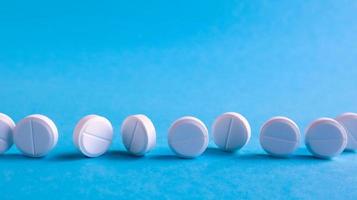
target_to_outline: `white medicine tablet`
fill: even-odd
[[[192,117],[182,117],[174,122],[171,126],[169,130],[168,137],[168,142],[171,149],[174,153],[180,157],[187,158],[193,158],[198,156],[202,154],[206,149],[208,145],[208,131],[206,127],[203,122],[196,118]]]
[[[240,149],[247,144],[250,138],[251,134],[251,129],[249,124],[245,117],[237,113],[233,112],[227,112],[218,117],[215,121],[213,125],[212,130],[213,139],[216,145],[221,149],[227,151],[232,151]]]
[[[40,157],[44,156],[50,152],[54,148],[57,143],[58,139],[58,131],[53,121],[47,117],[43,115],[36,114],[32,115],[26,117],[16,124],[14,131],[14,142],[17,147],[24,155],[32,157]]]
[[[344,113],[336,118],[337,121],[345,128],[347,135],[347,141],[346,150],[354,151],[357,150],[357,113]]]
[[[73,141],[75,145],[85,156],[90,157],[97,157],[105,153],[111,145],[113,136],[113,129],[110,121],[105,118],[101,116],[95,115],[89,115],[82,118],[77,124],[74,130],[73,137]]]
[[[287,156],[291,154],[296,150],[300,143],[300,138],[301,138],[299,129],[295,122],[288,118],[279,116],[278,117],[274,117],[270,119],[262,126],[260,134],[260,143],[263,149],[268,153],[274,156],[282,157]]]
[[[344,150],[347,144],[347,135],[346,131],[342,125],[335,120],[330,118],[320,118],[313,122],[307,129],[305,136],[305,143],[309,151],[315,156],[320,158],[324,158],[328,159],[338,155]]]
[[[13,142],[13,131],[15,127],[15,124],[13,120],[8,116],[2,113],[0,113],[0,154],[4,153],[12,146]]]
[[[136,115],[133,115],[126,118],[122,124],[121,128],[122,138],[123,143],[128,152],[135,155],[141,156],[148,152],[155,146],[156,142],[156,133],[155,128],[151,120],[147,116],[140,114]]]

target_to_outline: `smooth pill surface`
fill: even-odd
[[[220,149],[227,151],[234,151],[240,149],[247,144],[250,138],[251,133],[251,129],[249,124],[245,117],[237,113],[231,112],[227,112],[218,117],[215,121],[212,127],[212,134],[214,142]]]
[[[346,150],[354,151],[357,150],[357,113],[344,113],[336,118],[337,121],[345,128],[347,135],[347,141]]]
[[[147,116],[139,114],[140,115],[133,115],[126,118],[122,124],[121,128],[122,138],[123,143],[128,152],[135,155],[143,155],[151,150],[155,146],[156,142],[156,133],[155,128],[151,120]]]
[[[106,152],[110,146],[112,142],[113,134],[113,129],[110,121],[105,118],[101,116],[95,115],[88,115],[81,119],[77,124],[74,131],[73,136],[73,141],[75,145],[85,156],[90,157],[96,157],[100,156]]]
[[[43,115],[35,114],[36,115],[31,115],[21,120],[16,126],[14,130],[14,142],[18,149],[25,155],[32,157],[40,157],[44,156],[50,152],[54,148],[57,143],[58,139],[58,131],[53,121],[47,117]]]
[[[15,124],[13,120],[8,116],[2,113],[0,113],[0,154],[4,153],[12,146],[13,142],[13,131],[15,127]]]
[[[275,156],[282,156],[282,157],[291,155],[295,151],[299,145],[301,136],[300,135],[300,131],[298,127],[295,122],[288,118],[279,116],[278,117],[274,117],[270,119],[262,126],[260,134],[260,143],[263,149],[269,154]]]
[[[168,142],[171,149],[177,156],[185,158],[193,158],[198,156],[202,154],[206,149],[208,145],[208,131],[206,127],[203,122],[196,118],[192,117],[184,117],[175,121],[172,125],[169,130],[168,138]]]
[[[312,123],[307,129],[305,136],[305,143],[309,151],[315,156],[321,158],[326,158],[326,159],[334,157],[340,154],[345,148],[347,144],[347,134],[343,126],[334,119],[326,118],[320,118]]]

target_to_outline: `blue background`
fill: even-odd
[[[311,121],[321,116],[332,117],[347,111],[357,112],[357,1],[249,1],[137,1],[1,1],[0,9],[0,111],[7,114],[17,121],[30,114],[37,113],[48,115],[57,125],[60,135],[58,145],[46,158],[32,159],[22,156],[14,147],[0,158],[0,199],[74,198],[91,199],[105,198],[174,199],[190,198],[299,199],[357,199],[357,154],[345,153],[330,162],[312,158],[302,143],[295,155],[289,159],[275,159],[266,155],[258,143],[259,129],[263,122],[275,115],[288,116],[297,122],[303,132]],[[211,141],[207,150],[200,158],[190,160],[177,159],[168,148],[166,137],[169,126],[176,119],[185,115],[193,115],[204,121],[210,130],[212,122],[218,115],[227,111],[236,111],[246,116],[252,127],[252,135],[250,143],[240,151],[232,154],[219,151]],[[100,114],[111,120],[115,129],[115,140],[108,153],[100,158],[91,159],[85,158],[77,151],[72,143],[73,128],[80,118],[91,113]],[[127,155],[121,142],[119,128],[126,115],[144,113],[151,118],[157,129],[157,147],[145,157],[139,158]]]

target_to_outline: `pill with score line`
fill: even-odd
[[[217,118],[213,124],[212,129],[212,134],[214,142],[219,148],[225,151],[233,151],[241,149],[245,145],[247,144],[250,138],[251,134],[251,129],[247,119],[238,113],[232,112],[228,112],[221,115]]]
[[[308,150],[316,157],[325,159],[329,159],[339,155],[345,148],[347,144],[347,134],[345,129],[340,123],[333,119],[329,118],[320,118],[311,123],[307,129],[305,135],[305,143]]]
[[[101,116],[97,115],[87,115],[80,120],[77,124],[74,130],[73,137],[73,141],[75,145],[85,156],[90,157],[96,157],[100,156],[106,152],[110,146],[112,142],[113,134],[113,129],[111,124],[109,120]]]
[[[335,118],[345,129],[347,134],[347,144],[345,150],[353,151],[357,150],[357,113],[345,113]]]
[[[42,157],[46,155],[54,148],[57,143],[58,139],[58,131],[56,126],[52,120],[47,117],[43,115],[38,114],[34,114],[26,117],[16,124],[14,131],[14,142],[17,148],[25,155],[31,157]]]
[[[2,113],[0,113],[0,154],[2,154],[9,150],[13,144],[13,131],[15,127],[15,124],[13,120],[8,116]]]
[[[196,118],[189,116],[183,117],[175,121],[171,126],[169,130],[168,137],[168,142],[171,149],[177,156],[184,158],[193,158],[198,156],[202,154],[206,149],[208,145],[208,131],[206,127],[203,122]]]
[[[151,120],[147,116],[140,114],[136,115],[132,115],[126,118],[123,122],[121,128],[122,137],[122,141],[124,145],[128,152],[134,155],[140,156],[144,155],[148,152],[153,149],[156,144],[156,133],[155,128]]]
[[[301,134],[299,129],[296,123],[292,120],[286,117],[278,116],[279,117],[274,117],[265,122],[261,129],[260,134],[260,138],[259,138],[261,146],[267,153],[273,156],[282,157],[286,157],[292,154],[296,150],[300,143]]]

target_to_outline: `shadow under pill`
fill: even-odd
[[[70,152],[68,153],[63,153],[55,156],[51,158],[52,160],[61,161],[71,161],[80,160],[89,159],[80,153],[78,152]]]
[[[210,147],[208,147],[204,153],[204,155],[215,157],[229,156],[233,156],[237,153],[234,151],[224,151],[218,148]]]
[[[354,150],[349,150],[347,149],[343,151],[342,154],[346,154],[347,155],[352,154],[356,154],[356,151]]]
[[[307,161],[305,160],[318,161],[327,161],[330,159],[323,159],[315,157],[311,155],[295,155],[291,156],[291,159],[303,160]]]
[[[240,160],[266,160],[277,159],[274,157],[270,156],[266,154],[258,153],[246,153],[244,154],[240,154],[236,157]]]
[[[315,157],[311,155],[307,155],[297,154],[285,157],[281,157],[273,156],[268,154],[260,153],[253,153],[251,154],[240,154],[236,157],[241,160],[252,160],[269,161],[267,160],[274,161],[284,162],[299,161],[312,161],[316,162],[321,161],[328,161],[328,159],[320,159]]]
[[[169,161],[172,160],[170,161],[176,160],[174,161],[181,160],[193,160],[191,159],[183,158],[173,155],[154,155],[150,156],[150,159],[155,160]]]
[[[26,156],[22,154],[2,154],[4,155],[0,155],[0,160],[42,160],[42,158],[34,158]]]
[[[105,159],[116,160],[128,160],[126,161],[134,160],[138,160],[143,159],[146,157],[144,156],[137,156],[129,153],[129,152],[121,150],[111,150],[109,151],[103,155],[104,160]]]

